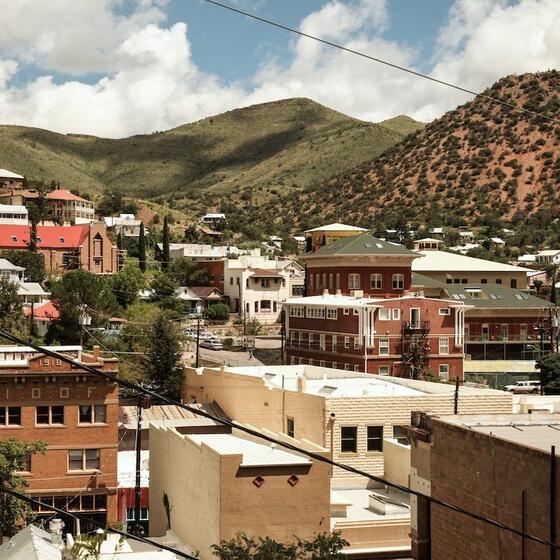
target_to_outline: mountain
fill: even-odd
[[[82,193],[99,194],[103,188],[118,189],[129,196],[161,203],[169,202],[172,207],[191,212],[205,211],[226,201],[235,204],[252,198],[257,204],[328,179],[345,170],[370,160],[398,142],[408,133],[423,125],[406,117],[398,117],[379,125],[364,122],[334,111],[307,99],[289,99],[235,110],[166,131],[120,139],[108,139],[76,134],[59,134],[40,129],[17,126],[0,126],[0,166],[23,174],[30,179],[56,180],[62,185]]]
[[[343,221],[376,229],[381,226],[393,226],[396,222],[414,224],[425,222],[435,225],[485,223],[494,218],[521,223],[526,218],[546,209],[547,216],[558,216],[560,206],[560,72],[554,71],[505,77],[486,90],[485,94],[551,117],[553,121],[498,105],[481,96],[448,113],[406,137],[402,141],[369,162],[358,166],[292,197],[278,205],[270,205],[264,211],[273,217],[280,214],[282,222],[293,222],[298,230],[333,221]]]

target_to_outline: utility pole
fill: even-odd
[[[133,533],[139,536],[142,536],[144,532],[140,522],[141,500],[141,438],[142,428],[141,424],[142,420],[142,408],[149,408],[151,405],[149,398],[142,394],[137,394],[137,420],[135,444],[136,457],[135,468],[135,493],[134,516],[134,524]]]
[[[284,355],[285,339],[285,311],[284,308],[281,312],[281,328],[280,332],[281,336],[281,364],[284,365],[285,363]]]
[[[455,379],[454,405],[454,415],[457,415],[458,413],[459,391],[459,379],[457,376]]]
[[[199,366],[199,360],[200,340],[200,315],[198,315],[197,318],[197,327],[196,348],[196,354],[195,367],[198,368]]]

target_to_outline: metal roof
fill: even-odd
[[[3,560],[62,560],[62,552],[57,546],[51,543],[51,535],[47,532],[33,525],[30,525],[20,531],[6,543],[0,545],[0,557]]]
[[[409,256],[415,258],[421,256],[416,252],[410,250],[401,245],[385,241],[375,237],[368,233],[360,235],[347,237],[328,244],[322,247],[315,252],[306,254],[304,258],[308,258],[328,256],[350,256],[355,255],[359,256],[372,255],[388,255]]]
[[[368,230],[361,227],[343,224],[341,223],[332,223],[327,225],[321,226],[307,230],[303,233],[326,232],[339,232],[344,231],[365,232]]]
[[[413,262],[412,267],[413,271],[420,272],[434,271],[443,272],[526,272],[530,272],[530,269],[519,267],[504,263],[486,260],[450,252],[444,251],[426,251],[422,250],[418,252],[422,258],[417,259]]]
[[[539,309],[552,307],[555,305],[550,302],[536,297],[521,290],[516,289],[497,284],[445,284],[443,289],[448,293],[451,299],[479,308],[508,308]]]

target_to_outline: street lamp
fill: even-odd
[[[199,366],[199,351],[200,345],[199,347],[200,341],[200,321],[202,309],[202,306],[199,302],[196,306],[197,324],[196,350],[196,354],[195,367],[198,368]]]

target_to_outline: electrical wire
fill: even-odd
[[[87,523],[91,523],[104,531],[118,534],[122,536],[175,554],[178,556],[191,560],[199,560],[201,559],[164,544],[156,542],[148,538],[131,534],[127,532],[110,526],[106,526],[102,523],[90,518],[86,515],[64,510],[60,508],[46,504],[36,499],[16,491],[4,487],[0,485],[0,493],[4,493],[28,503],[28,504],[47,508],[54,511],[59,514],[66,515]]]
[[[151,397],[158,401],[178,407],[221,424],[282,447],[353,474],[358,475],[408,494],[425,499],[432,503],[443,507],[453,512],[462,514],[497,528],[508,531],[516,535],[553,548],[560,549],[560,545],[547,540],[525,532],[483,515],[475,513],[445,501],[390,481],[346,464],[338,462],[314,452],[304,449],[286,441],[271,436],[249,427],[221,417],[215,416],[205,411],[180,402],[139,385],[94,368],[67,356],[25,341],[11,334],[0,331],[0,337],[16,344],[28,346],[43,354],[58,359],[94,375],[105,379]]]
[[[254,14],[222,3],[215,0],[203,0],[208,3],[255,20],[318,42],[326,45],[392,68],[441,85],[481,98],[502,106],[556,123],[560,124],[559,120],[536,111],[530,110],[525,108],[485,94],[474,91],[450,82],[445,81],[411,69],[344,46],[340,44],[303,32],[272,20],[261,17]]]

